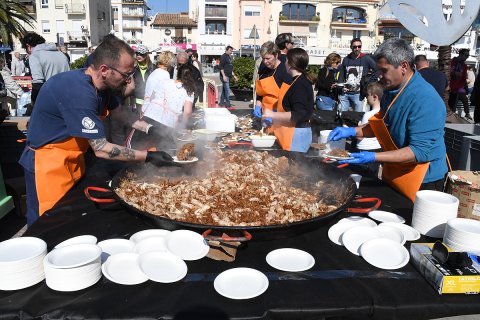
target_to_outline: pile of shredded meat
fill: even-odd
[[[136,180],[136,176],[130,176],[122,180],[115,191],[127,203],[142,211],[179,221],[198,224],[224,226],[262,226],[291,223],[324,215],[338,207],[325,204],[321,199],[322,182],[305,184],[309,174],[304,172],[302,177],[300,170],[289,164],[288,158],[283,157],[277,158],[265,152],[240,152],[228,151],[219,153],[219,158],[216,162],[204,161],[205,168],[199,169],[200,175],[173,178],[157,177],[148,182]]]

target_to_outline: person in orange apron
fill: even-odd
[[[306,71],[309,62],[309,58],[307,52],[300,48],[295,48],[287,51],[287,60],[286,64],[287,70],[293,79],[292,84],[283,83],[280,89],[277,107],[276,111],[265,108],[262,117],[263,120],[272,119],[272,129],[282,149],[289,151],[307,152],[312,141],[312,133],[310,123],[310,118],[313,112],[314,101],[313,86],[313,80],[307,76]]]
[[[278,57],[280,52],[278,48],[271,40],[262,45],[260,52],[262,59],[262,63],[259,68],[259,78],[256,82],[256,104],[252,113],[254,117],[261,118],[262,116],[262,109],[277,110],[277,106],[280,89],[283,83],[290,83],[292,79],[290,75],[288,74],[284,63],[282,63]],[[270,118],[266,122],[271,125]]]
[[[446,149],[443,136],[446,115],[445,104],[433,87],[426,82],[413,68],[414,60],[414,53],[410,45],[404,39],[392,38],[384,42],[377,50],[374,55],[380,74],[380,81],[385,85],[386,89],[382,98],[380,112],[371,117],[368,124],[354,128],[340,127],[335,128],[329,136],[329,140],[338,140],[351,137],[376,137],[384,152],[369,152],[351,153],[352,159],[339,161],[343,163],[361,164],[376,161],[384,163],[382,175],[382,179],[408,198],[413,202],[417,191],[425,189],[442,190],[444,181],[447,171]]]
[[[113,113],[120,102],[118,97],[133,92],[134,85],[132,78],[134,71],[134,62],[133,51],[128,44],[112,35],[108,35],[95,51],[92,64],[86,69],[79,69],[58,74],[49,79],[43,86],[39,94],[28,126],[27,143],[19,162],[24,167],[27,195],[27,222],[29,226],[41,215],[54,206],[65,194],[85,173],[84,153],[91,147],[97,157],[108,159],[126,161],[147,161],[157,165],[173,164],[172,158],[164,152],[137,151],[107,142],[104,127],[101,119],[110,109]]]

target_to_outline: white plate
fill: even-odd
[[[404,235],[406,241],[414,241],[419,239],[420,238],[420,234],[417,230],[412,227],[408,225],[399,223],[386,222],[384,223],[379,224],[382,225],[386,225],[394,227],[400,230]]]
[[[271,266],[275,268],[283,271],[296,272],[304,271],[310,269],[315,264],[315,260],[312,255],[307,252],[301,250],[290,248],[283,248],[281,249],[274,250],[267,254],[266,259],[267,263]]]
[[[369,211],[368,216],[371,218],[378,221],[383,222],[384,222],[405,223],[405,219],[402,217],[396,214],[390,212],[378,210],[374,210],[370,212]]]
[[[140,255],[138,262],[141,270],[150,280],[162,283],[172,283],[183,279],[187,273],[188,269],[186,263],[178,257],[168,252],[148,252]]]
[[[321,155],[325,158],[337,160],[349,160],[354,158],[352,157],[347,157],[333,156],[326,153],[324,153]]]
[[[111,281],[119,284],[128,285],[133,285],[142,283],[148,280],[147,276],[144,274],[140,268],[137,260],[138,260],[139,255],[134,253],[121,253],[110,256],[109,258],[102,266],[102,272],[105,277]]]
[[[97,239],[95,236],[91,235],[81,235],[79,236],[73,237],[62,242],[58,244],[54,247],[56,249],[70,245],[77,244],[95,244],[97,243]]]
[[[342,241],[345,247],[352,253],[356,255],[360,255],[359,249],[363,243],[369,240],[381,237],[380,236],[380,232],[373,227],[365,226],[357,226],[347,230],[342,236]]]
[[[377,223],[371,219],[367,218],[368,217],[356,216],[352,216],[341,219],[337,222],[339,223],[350,222],[354,222],[360,225],[372,226],[373,227],[377,226]]]
[[[356,223],[352,221],[342,221],[344,222],[339,222],[330,227],[328,231],[328,236],[330,240],[334,243],[338,245],[343,245],[342,240],[342,234],[349,229],[359,225],[359,224]]]
[[[98,243],[98,246],[100,246],[102,250],[102,263],[106,261],[108,257],[115,254],[122,253],[133,252],[135,245],[135,243],[129,240],[123,239],[107,239],[109,240],[105,240]]]
[[[157,236],[153,236],[142,240],[137,243],[136,244],[134,250],[136,253],[141,254],[149,252],[167,252],[168,250],[166,244],[166,237]]]
[[[49,267],[63,269],[68,269],[77,267],[85,265],[94,261],[100,258],[102,251],[100,247],[94,244],[73,244],[67,246],[56,249],[52,251],[45,256],[45,262]]]
[[[198,158],[196,157],[194,157],[190,160],[177,160],[177,157],[175,156],[171,157],[173,158],[174,162],[182,164],[186,164],[191,163],[198,161]]]
[[[9,264],[15,264],[17,265],[35,258],[41,255],[47,251],[47,244],[41,239],[33,237],[19,237],[0,242],[0,266],[4,267]]]
[[[135,243],[137,243],[142,240],[150,237],[157,236],[161,236],[165,237],[169,235],[171,231],[163,229],[146,229],[148,230],[143,230],[136,233],[132,235],[129,239]]]
[[[360,251],[363,258],[369,263],[374,266],[382,269],[391,270],[402,268],[404,266],[409,262],[410,256],[408,250],[402,245],[392,240],[379,238],[381,239],[373,239],[366,242],[361,246]]]
[[[232,268],[221,273],[214,279],[214,288],[221,295],[231,299],[250,299],[259,296],[267,290],[269,283],[268,278],[261,272],[257,270],[249,268]]]
[[[196,260],[200,259],[204,257],[208,254],[209,248],[208,244],[203,237],[199,234],[195,232],[187,230],[178,230],[171,232],[167,239],[167,247],[168,251],[179,257],[184,260]]]
[[[392,226],[391,226],[383,224],[376,227],[375,228],[376,230],[380,232],[382,238],[385,238],[390,239],[399,243],[403,245],[406,242],[404,234],[398,229]]]

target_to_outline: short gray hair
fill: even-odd
[[[393,65],[396,68],[400,66],[403,61],[407,61],[411,68],[413,69],[414,63],[414,52],[411,46],[404,39],[398,38],[390,38],[385,41],[378,47],[373,56],[376,61],[382,58],[385,58],[389,64]]]
[[[262,58],[266,55],[268,54],[278,56],[278,55],[280,52],[279,48],[275,44],[275,43],[271,41],[267,41],[261,46],[260,51],[260,55]]]
[[[184,51],[180,51],[182,52],[178,52],[177,55],[177,59],[180,58],[186,59],[187,60],[189,59],[188,54]]]

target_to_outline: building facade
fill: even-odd
[[[110,0],[28,0],[30,1],[22,0],[36,20],[33,30],[28,24],[23,26],[28,30],[35,31],[46,39],[46,41],[66,46],[72,61],[84,55],[88,47],[94,45],[98,45],[103,37],[110,32],[110,11],[111,5]],[[19,39],[14,39],[14,50],[22,51]]]
[[[111,0],[111,24],[112,32],[118,37],[131,44],[136,44],[141,43],[145,40],[144,31],[147,24],[147,12],[149,9],[146,1],[142,0]]]

